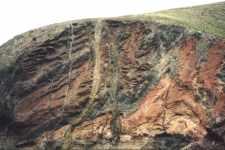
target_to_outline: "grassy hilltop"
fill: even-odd
[[[185,8],[181,8],[162,11],[152,13],[148,13],[140,15],[134,16],[129,16],[130,18],[135,19],[151,20],[167,24],[172,24],[184,26],[195,31],[210,33],[224,38],[225,36],[225,2],[222,2],[218,3],[199,6]]]

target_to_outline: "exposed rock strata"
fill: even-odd
[[[205,149],[209,148],[220,149],[225,147],[224,125],[225,97],[224,63],[225,53],[225,40],[205,34],[191,32],[182,27],[170,25],[165,25],[153,22],[128,20],[117,20],[108,19],[97,21],[93,20],[80,22],[74,22],[69,26],[60,31],[52,38],[35,44],[36,40],[30,42],[20,48],[20,53],[10,65],[1,70],[1,83],[0,87],[1,103],[6,107],[0,118],[2,132],[7,128],[9,136],[15,137],[17,148],[22,149],[40,147],[44,145],[53,146],[52,149],[56,149],[56,144],[66,149],[98,148],[139,149],[157,149],[157,144],[161,139],[173,144],[170,148]]]

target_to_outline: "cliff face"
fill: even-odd
[[[1,60],[6,59],[7,63],[1,62],[0,78],[1,76],[0,93],[1,97],[0,132],[7,133],[8,138],[13,138],[17,149],[72,149],[81,149],[85,148],[98,149],[108,149],[112,148],[127,149],[225,149],[225,118],[224,114],[225,108],[225,39],[204,33],[194,32],[180,26],[164,24],[151,21],[143,21],[132,19],[98,19],[73,22],[43,29],[43,33],[38,30],[33,32],[34,36],[19,37],[1,47]],[[16,49],[11,49],[13,44]],[[46,37],[48,33],[53,35]]]

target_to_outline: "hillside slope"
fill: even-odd
[[[67,149],[144,149],[177,150],[181,149],[200,150],[220,150],[225,149],[225,44],[224,8],[225,3],[220,3],[203,6],[166,11],[138,16],[131,16],[115,18],[89,19],[69,22],[53,25],[27,32],[14,38],[0,47],[0,149]],[[210,24],[215,14],[219,18],[212,21],[216,24]],[[199,14],[203,19],[197,19]]]
[[[186,8],[173,9],[169,10],[152,13],[147,13],[143,15],[132,16],[128,16],[128,17],[138,19],[147,20],[151,20],[166,24],[173,24],[183,26],[188,28],[189,29],[199,32],[204,32],[213,34],[219,36],[223,38],[225,37],[225,2],[221,2],[219,3],[211,4]]]

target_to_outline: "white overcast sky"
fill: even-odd
[[[161,10],[165,9],[181,7],[192,6],[223,1],[225,0],[0,0],[0,45],[2,44],[16,35],[38,27],[54,23],[84,18],[106,17],[110,17],[119,16],[133,14],[138,14]]]

